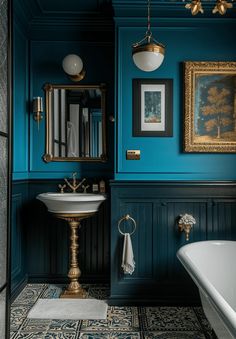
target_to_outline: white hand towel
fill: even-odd
[[[129,233],[125,233],[124,236],[123,252],[122,259],[122,264],[121,266],[125,274],[131,274],[134,272],[135,266],[133,251],[132,245],[131,238]]]

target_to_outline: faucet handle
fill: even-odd
[[[66,184],[63,185],[59,184],[58,186],[60,190],[60,193],[64,193],[64,189],[66,186]]]
[[[77,172],[73,172],[72,174],[72,178],[75,179],[77,175]]]
[[[87,193],[87,189],[91,186],[89,185],[85,185],[87,186],[83,185],[82,184],[83,192],[83,193]]]

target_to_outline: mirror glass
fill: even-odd
[[[46,124],[47,128],[46,149],[46,153],[44,156],[44,161],[106,161],[105,124],[105,85],[59,85],[45,84],[46,98]]]

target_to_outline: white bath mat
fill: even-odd
[[[76,320],[102,319],[106,319],[107,315],[107,303],[101,300],[91,299],[39,299],[32,308],[28,314],[27,318],[48,319],[71,319]]]

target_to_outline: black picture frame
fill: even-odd
[[[136,137],[173,137],[173,79],[133,79],[132,85],[133,87],[133,131],[132,135]],[[148,105],[151,113],[146,112]],[[148,104],[144,103],[148,100]]]

